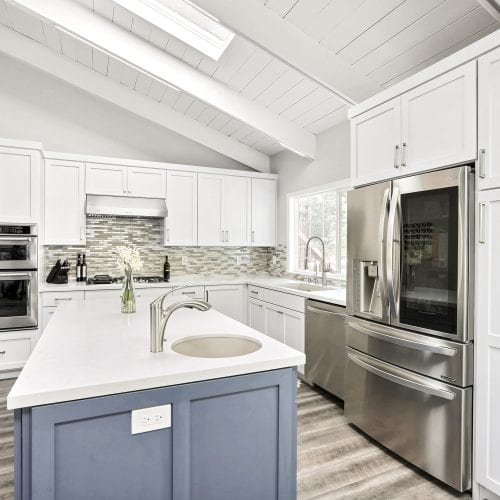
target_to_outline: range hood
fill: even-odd
[[[101,216],[111,215],[112,216],[131,217],[135,216],[140,217],[163,218],[168,216],[168,211],[165,199],[161,198],[145,198],[117,196],[91,195],[87,195],[86,212],[88,215]]]

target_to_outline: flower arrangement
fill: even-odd
[[[118,249],[119,256],[116,263],[124,274],[121,299],[121,311],[124,313],[132,313],[136,311],[135,289],[133,279],[133,273],[142,269],[143,264],[138,249],[131,246],[126,246]]]

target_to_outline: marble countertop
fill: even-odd
[[[133,314],[122,314],[111,298],[98,301],[72,301],[59,306],[8,396],[7,405],[9,409],[28,407],[186,383],[295,366],[305,364],[305,355],[214,310],[203,312],[187,309],[177,310],[170,319],[167,329],[164,353],[151,353],[149,349],[149,300],[138,299],[137,312]],[[261,348],[252,354],[227,358],[198,358],[185,356],[175,353],[171,348],[175,342],[192,335],[233,335],[250,337],[262,344]],[[174,297],[167,299],[166,303],[179,300]]]
[[[315,291],[309,291],[297,290],[284,287],[283,285],[293,283],[302,283],[289,277],[277,278],[266,276],[214,276],[186,275],[188,276],[175,277],[169,282],[149,284],[145,283],[137,283],[135,288],[168,288],[182,286],[200,286],[238,284],[258,286],[300,296],[334,304],[342,306],[346,306],[346,289],[342,287]],[[121,289],[121,284],[99,285],[88,285],[85,283],[79,283],[71,280],[68,284],[58,285],[43,283],[40,287],[40,293],[51,292],[67,292],[80,290],[83,291],[89,291]]]

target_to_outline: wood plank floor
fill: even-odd
[[[315,499],[398,500],[413,499],[426,500],[460,498],[470,498],[470,495],[460,495],[412,467],[384,449],[348,424],[344,417],[341,402],[301,383],[298,393],[298,500]],[[0,500],[13,500],[13,413],[6,410],[6,396],[13,384],[13,380],[0,380]]]

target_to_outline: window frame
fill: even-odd
[[[295,249],[297,225],[296,200],[298,197],[310,196],[323,193],[327,191],[346,192],[352,189],[350,178],[346,178],[335,182],[316,186],[293,192],[287,194],[287,272],[296,275],[307,277],[316,275],[313,271],[307,271],[303,269],[294,269],[296,247]],[[328,279],[346,281],[346,272],[342,273],[328,272],[326,274]],[[341,246],[341,231],[337,231],[336,235],[338,252],[340,252]],[[337,195],[337,214],[340,214],[340,197]],[[341,258],[341,254],[337,253],[337,262]]]

